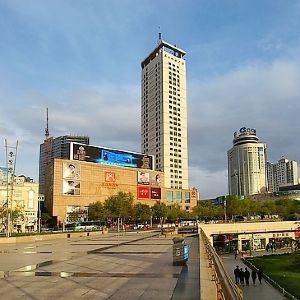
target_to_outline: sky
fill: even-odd
[[[0,139],[7,139],[9,146],[19,142],[16,170],[17,175],[24,174],[38,180],[39,145],[43,142],[46,122],[46,108],[49,107],[49,123],[50,135],[57,136],[70,134],[89,135],[90,144],[140,152],[141,61],[157,46],[158,32],[162,32],[163,39],[186,51],[187,71],[188,118],[190,185],[198,188],[202,199],[228,194],[227,179],[227,151],[232,147],[233,133],[244,126],[256,129],[258,137],[267,144],[268,161],[276,162],[283,156],[288,159],[300,161],[299,143],[300,81],[300,0],[146,0],[17,0],[0,0]],[[5,166],[5,149],[4,143],[0,150],[0,165]]]

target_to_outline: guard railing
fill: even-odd
[[[233,282],[231,278],[226,271],[222,262],[220,258],[211,244],[208,238],[205,234],[201,228],[200,234],[202,239],[204,243],[205,249],[209,259],[209,263],[212,270],[213,278],[211,278],[215,281],[217,288],[217,294],[218,300],[243,300],[243,295],[242,290]]]

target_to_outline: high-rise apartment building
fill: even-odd
[[[155,156],[155,169],[163,171],[165,175],[165,186],[170,188],[189,189],[188,174],[188,152],[187,129],[187,107],[186,84],[186,62],[184,59],[186,52],[177,47],[162,40],[160,35],[157,47],[141,62],[142,72],[141,127],[141,135],[142,153],[153,155]]]
[[[294,185],[298,184],[298,165],[296,161],[289,161],[288,159],[282,158],[276,163],[267,162],[267,173],[269,192],[278,192],[280,187]]]
[[[80,143],[85,145],[89,145],[89,137],[87,136],[66,135],[55,138],[47,136],[44,141],[40,146],[39,167],[39,193],[44,194],[45,176],[46,170],[48,165],[52,162],[54,158],[58,158],[69,159],[69,155],[70,143],[73,142]]]
[[[267,191],[266,162],[266,144],[259,141],[259,139],[256,135],[256,130],[244,127],[242,127],[239,131],[234,133],[233,146],[227,153],[228,159],[228,178],[229,194],[232,195],[246,196],[250,195],[263,193]]]

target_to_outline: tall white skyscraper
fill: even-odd
[[[259,141],[259,139],[256,135],[256,130],[244,127],[242,127],[239,131],[234,133],[233,146],[227,153],[228,159],[228,178],[229,194],[232,195],[246,196],[250,195],[263,193],[267,191],[266,162],[266,144]]]
[[[142,152],[148,154],[155,156],[155,166],[156,170],[162,170],[165,174],[165,186],[171,188],[189,189],[188,174],[188,152],[187,129],[187,108],[186,85],[186,61],[184,60],[185,52],[179,48],[162,40],[160,34],[157,47],[141,62],[142,71],[141,128],[141,136]]]

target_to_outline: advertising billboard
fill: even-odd
[[[66,195],[80,195],[80,165],[77,163],[72,162],[68,163],[64,162],[63,165],[63,194]]]
[[[150,184],[154,186],[161,186],[161,174],[157,173],[151,173],[150,176]]]
[[[161,199],[161,189],[159,188],[151,188],[151,199]]]
[[[139,170],[138,175],[138,184],[145,185],[149,185],[150,183],[150,174],[146,172],[140,172]]]
[[[63,179],[63,194],[66,195],[80,195],[80,182],[78,181],[69,180]]]
[[[80,180],[80,165],[77,163],[72,162],[68,163],[64,163],[63,166],[63,178],[65,179]]]
[[[126,167],[147,169],[152,170],[153,168],[153,156],[149,155],[145,155],[137,153],[119,150],[100,147],[93,146],[89,146],[75,143],[70,143],[70,159],[75,160],[98,163],[105,165],[121,166]]]
[[[157,173],[151,173],[138,171],[137,174],[137,183],[140,185],[146,185],[157,186],[161,186],[161,174]]]
[[[140,186],[136,187],[138,188],[138,198],[141,199],[149,199],[150,197],[150,188],[146,186]]]
[[[5,167],[0,167],[0,182],[5,182],[7,181],[7,177],[9,177],[9,180],[11,175],[10,173],[9,173],[7,168]]]

